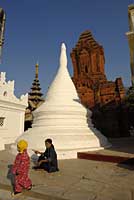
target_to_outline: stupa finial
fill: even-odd
[[[62,43],[61,48],[61,49],[65,49],[66,51],[66,47],[65,43]]]
[[[65,43],[63,43],[61,44],[61,48],[60,61],[60,68],[64,68],[65,67],[66,69],[67,65],[67,61],[66,48]]]

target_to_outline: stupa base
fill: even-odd
[[[94,151],[98,151],[104,149],[104,148],[105,147],[98,147],[94,148],[90,148],[82,149],[66,150],[62,150],[64,151],[57,150],[58,160],[71,159],[77,159],[78,158],[77,154],[78,156],[78,152],[85,152]],[[111,146],[111,144],[110,144],[106,147],[105,148],[110,148]]]
[[[107,146],[103,147],[102,146],[85,148],[80,148],[76,149],[66,150],[65,149],[61,150],[56,149],[58,160],[71,159],[76,159],[79,157],[77,156],[79,152],[85,152],[98,151],[103,149],[110,148],[111,146],[110,142],[109,144],[108,142]],[[9,151],[13,154],[17,154],[17,149],[15,144],[11,145],[11,151]],[[31,150],[33,149],[28,149],[28,152],[31,157],[32,158],[34,154],[35,153]],[[38,148],[38,150],[42,152],[43,150],[43,149],[41,149],[39,150]],[[46,149],[44,148],[44,150]]]

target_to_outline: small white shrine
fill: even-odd
[[[28,99],[28,95],[23,95],[19,98],[17,98],[14,94],[14,81],[15,80],[6,82],[6,73],[4,72],[0,72],[0,150],[4,150],[5,146],[5,144],[9,144],[14,142],[18,136],[22,134],[24,131],[24,118],[25,110],[27,106]]]

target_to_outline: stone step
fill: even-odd
[[[112,155],[104,154],[106,155],[102,154],[99,154],[95,152],[96,153],[84,152],[78,152],[77,155],[78,158],[81,159],[91,160],[100,161],[106,162],[119,163],[127,160],[131,158],[131,155],[130,157],[128,156],[124,156]]]

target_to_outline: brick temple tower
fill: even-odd
[[[108,81],[105,74],[105,59],[103,46],[97,43],[93,37],[91,32],[87,30],[81,34],[75,48],[72,49],[71,56],[74,71],[73,78],[72,78],[78,92],[79,96],[81,100],[84,105],[90,108],[93,108],[96,104],[103,105],[107,104],[110,102],[114,101],[118,103],[122,100],[125,94],[124,85],[123,87],[122,78],[118,78],[114,81],[116,82],[110,81]]]

